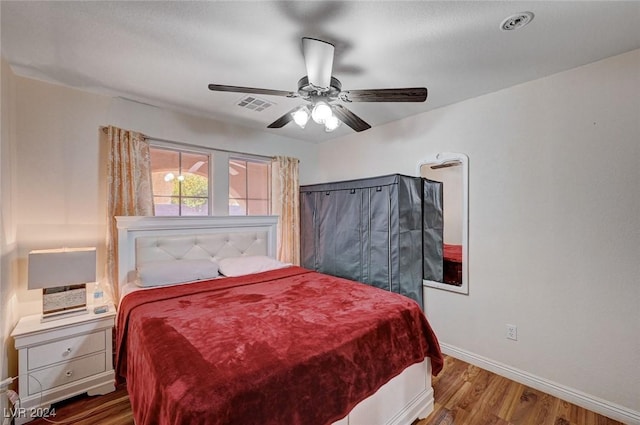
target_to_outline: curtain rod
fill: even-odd
[[[268,156],[257,154],[243,152],[209,147],[198,145],[177,141],[148,136],[144,134],[142,134],[144,138],[148,140],[153,141],[175,144],[187,147],[199,149],[207,149],[227,153],[257,158],[273,160],[274,156]],[[101,129],[104,134],[107,134],[108,130],[108,126],[102,126]]]

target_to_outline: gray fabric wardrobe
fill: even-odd
[[[407,296],[415,300],[423,309],[422,277],[434,280],[442,280],[442,183],[415,177],[394,174],[384,176],[355,180],[300,186],[301,240],[301,266],[313,270],[358,281]]]

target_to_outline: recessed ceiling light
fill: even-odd
[[[500,26],[501,30],[506,31],[510,31],[515,30],[521,28],[525,26],[533,20],[534,16],[532,12],[526,11],[528,12],[521,12],[510,16],[503,20]]]

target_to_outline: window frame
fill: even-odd
[[[244,153],[192,145],[183,143],[151,139],[149,142],[151,148],[155,148],[195,154],[207,155],[209,159],[208,204],[208,216],[229,216],[229,160],[236,159],[247,161],[269,163],[269,178],[271,182],[271,173],[272,170],[270,157],[262,155],[255,155]],[[272,183],[268,185],[269,196],[268,201],[269,214],[272,214],[272,195],[273,197]]]
[[[163,142],[150,142],[150,148],[178,152],[180,155],[179,167],[182,168],[182,154],[189,154],[206,155],[208,159],[208,163],[209,167],[208,172],[208,187],[207,191],[208,195],[207,200],[207,216],[211,216],[213,209],[213,186],[212,181],[213,173],[212,164],[215,154],[211,150],[180,146],[180,145]],[[181,214],[182,210],[182,195],[180,190],[180,195],[178,195],[179,214],[176,217],[185,217]],[[155,204],[155,199],[156,195],[152,188],[152,196],[154,199],[154,206]]]

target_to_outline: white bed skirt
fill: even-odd
[[[334,423],[333,425],[410,425],[418,418],[422,419],[429,415],[434,409],[434,395],[431,383],[431,366],[429,358],[422,362],[411,366],[383,386],[375,393],[355,406],[353,410],[344,418]]]

